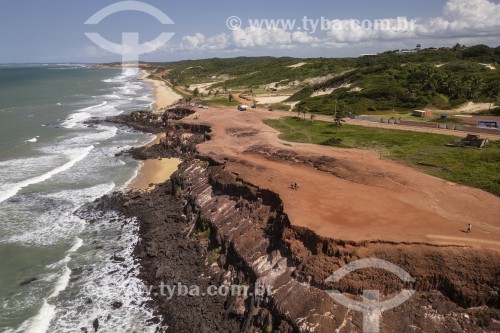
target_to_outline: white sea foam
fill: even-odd
[[[113,102],[105,101],[99,104],[83,108],[78,110],[74,113],[70,114],[62,123],[61,125],[66,128],[73,128],[92,117],[106,117],[120,115],[123,111],[118,110],[117,107],[126,103],[125,101],[121,100],[121,96],[119,99],[113,98],[115,99]]]
[[[137,276],[139,272],[139,263],[134,260],[133,251],[138,240],[138,225],[136,219],[125,219],[115,213],[111,212],[88,217],[104,222],[89,225],[83,235],[87,242],[91,242],[97,234],[103,248],[97,251],[89,248],[78,254],[92,259],[92,269],[87,270],[64,291],[65,297],[58,302],[55,316],[49,328],[51,333],[65,333],[77,328],[85,327],[92,331],[92,323],[95,318],[100,318],[101,325],[99,332],[107,333],[140,331],[141,332],[156,332],[156,326],[146,324],[155,314],[143,305],[150,299],[148,295],[144,293],[145,287],[143,283]],[[113,252],[124,258],[124,262],[114,262],[110,256]],[[110,309],[110,304],[119,300],[123,305],[120,309]],[[87,299],[92,299],[92,304],[85,303]]]
[[[66,266],[63,274],[57,281],[53,292],[48,299],[44,299],[43,305],[37,314],[33,317],[24,322],[15,332],[32,333],[44,333],[49,331],[50,325],[56,313],[56,306],[48,303],[49,300],[54,298],[58,296],[60,292],[64,290],[68,286],[71,274],[71,270]]]
[[[36,316],[22,324],[19,329],[15,331],[16,333],[20,332],[27,333],[40,333],[47,332],[49,328],[51,320],[52,320],[55,314],[55,306],[48,303],[45,300],[42,307]]]
[[[21,244],[24,246],[37,246],[44,247],[63,243],[75,238],[85,228],[85,221],[73,213],[86,203],[91,202],[115,189],[115,183],[103,184],[88,188],[63,191],[47,195],[37,195],[25,197],[20,202],[13,205],[7,205],[0,210],[0,227],[2,231],[0,238],[0,243],[10,243]],[[58,269],[66,264],[66,258],[46,266],[49,269]],[[40,208],[31,208],[35,205],[46,207],[45,211],[39,212]],[[18,207],[24,207],[22,210]]]
[[[60,141],[57,146],[51,146],[43,148],[41,150],[48,153],[56,153],[62,149],[66,149],[82,145],[88,145],[93,144],[94,146],[97,142],[107,140],[116,136],[118,128],[114,126],[99,126],[94,133],[93,131],[86,134]]]
[[[20,190],[33,184],[39,183],[47,180],[51,178],[55,175],[71,168],[77,163],[85,158],[95,146],[90,146],[68,154],[70,161],[61,166],[55,168],[44,174],[21,181],[0,192],[0,203],[8,199],[17,194]]]
[[[65,290],[69,283],[71,272],[71,271],[66,265],[63,270],[63,274],[61,275],[57,281],[53,291],[51,295],[50,294],[49,299],[56,297],[60,294],[61,291]]]
[[[66,119],[66,120],[62,122],[62,126],[66,128],[72,128],[76,126],[79,122],[82,122],[91,118],[91,114],[87,112],[79,112],[69,115]]]
[[[108,104],[108,103],[109,102],[105,101],[101,103],[100,104],[91,106],[84,108],[83,108],[78,111],[87,111],[102,107]]]
[[[83,240],[82,239],[77,237],[75,243],[67,252],[68,254],[76,252],[83,244]]]
[[[81,238],[77,237],[76,236],[76,240],[73,246],[67,251],[66,250],[67,255],[61,260],[55,263],[47,265],[46,268],[51,269],[55,269],[62,266],[67,264],[71,259],[71,254],[75,252],[83,245],[83,241]],[[50,280],[50,278],[47,279]]]
[[[66,161],[64,156],[58,152],[58,155],[46,155],[37,157],[23,158],[4,161],[0,162],[0,192],[6,188],[7,183],[16,183],[26,179],[27,175],[37,172],[42,173],[50,171],[58,164],[62,164]]]
[[[115,183],[101,184],[104,176],[124,162],[113,157],[115,148],[109,148],[105,142],[97,148],[99,141],[104,141],[117,135],[117,128],[113,126],[99,126],[95,128],[75,131],[58,138],[51,146],[40,144],[32,147],[44,156],[0,162],[0,202],[5,201],[27,186],[53,178],[47,185],[32,186],[36,191],[24,193],[15,197],[15,201],[3,203],[0,212],[0,228],[2,232],[0,243],[11,242],[31,246],[47,246],[66,244],[71,240],[75,240],[72,246],[65,254],[54,259],[56,263],[45,266],[47,272],[39,276],[38,282],[25,289],[29,294],[14,298],[22,301],[23,308],[39,310],[36,315],[22,324],[17,330],[8,332],[64,333],[76,331],[83,327],[92,330],[92,321],[99,316],[101,324],[100,333],[133,331],[154,332],[156,327],[146,322],[155,315],[143,305],[151,298],[142,294],[127,294],[126,290],[140,290],[142,282],[137,276],[139,264],[134,261],[133,251],[137,236],[137,224],[104,218],[102,223],[86,224],[84,220],[73,214],[76,208],[115,189]],[[129,96],[120,96],[126,91],[132,94],[143,87],[128,81],[137,71],[125,70],[113,79],[120,83],[105,91],[109,94],[96,96],[94,105],[86,107],[78,106],[74,107],[75,112],[67,117],[62,126],[80,127],[81,122],[91,117],[114,115],[121,112],[118,108],[131,109],[132,105],[126,100]],[[87,267],[78,279],[72,280],[68,262],[73,260],[79,265]],[[125,140],[120,137],[115,142],[119,142],[121,152],[128,145],[136,146],[136,139]],[[118,263],[109,258],[114,251],[127,261]],[[123,302],[123,308],[112,310],[110,304],[117,300]],[[105,246],[101,251],[89,245],[96,241]],[[81,184],[96,184],[100,184],[90,188],[74,189]],[[29,288],[38,288],[45,285],[44,289],[29,292]],[[150,101],[138,97],[139,105]],[[78,156],[89,148],[85,157]],[[93,304],[86,304],[88,298],[92,298]],[[85,159],[85,163],[74,164]],[[52,192],[64,188],[69,190]],[[116,87],[123,84],[123,89]],[[2,170],[4,164],[7,170]]]

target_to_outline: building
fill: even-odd
[[[477,126],[479,128],[498,129],[500,129],[500,121],[490,120],[479,120]]]
[[[418,117],[423,117],[421,118],[427,117],[431,117],[432,115],[432,111],[415,110],[414,110],[412,114],[413,116]]]

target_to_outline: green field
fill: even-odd
[[[230,101],[228,100],[230,99],[221,97],[222,98],[215,98],[203,100],[205,101],[203,102],[209,105],[213,105],[232,106],[238,106],[240,103],[236,100]]]
[[[459,139],[452,136],[424,133],[362,127],[363,126],[344,125],[339,128],[337,138],[341,139],[341,143],[334,143],[336,129],[331,123],[319,121],[312,122],[294,117],[289,117],[277,120],[266,120],[265,123],[281,132],[280,138],[289,141],[328,145],[346,148],[355,148],[375,150],[380,153],[383,157],[398,161],[415,167],[426,173],[454,182],[482,189],[500,197],[500,142],[491,142],[485,149],[459,148],[447,147],[446,144]]]

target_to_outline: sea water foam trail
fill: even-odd
[[[70,281],[71,271],[67,265],[67,264],[71,259],[71,254],[77,251],[83,244],[83,240],[77,237],[75,244],[66,252],[67,254],[63,260],[65,264],[62,271],[62,275],[58,278],[52,293],[48,298],[44,300],[43,304],[37,315],[22,324],[15,332],[34,333],[39,333],[48,332],[51,323],[56,313],[56,306],[48,303],[48,301],[57,297],[60,293],[66,289]]]
[[[87,226],[80,236],[86,244],[99,244],[99,248],[85,245],[72,258],[77,262],[86,258],[92,257],[92,264],[77,273],[79,278],[73,280],[64,292],[65,297],[56,304],[55,314],[49,329],[51,333],[62,333],[71,332],[76,328],[85,328],[91,331],[93,321],[99,317],[100,325],[99,332],[107,333],[124,332],[139,332],[152,333],[156,331],[156,326],[147,322],[156,316],[146,304],[150,300],[145,284],[138,278],[139,270],[139,264],[135,259],[133,254],[135,246],[138,241],[138,224],[135,218],[128,219],[114,212],[89,212],[83,213],[85,219],[102,221]],[[124,259],[119,262],[113,260],[110,252]],[[120,302],[122,306],[115,309],[109,306],[114,302]],[[92,299],[90,304],[85,300]]]
[[[61,125],[67,129],[75,128],[83,122],[95,116],[100,117],[106,117],[117,116],[124,111],[119,109],[124,106],[138,94],[136,93],[144,87],[136,81],[137,76],[135,71],[126,69],[119,75],[115,76],[114,78],[102,80],[102,82],[116,84],[120,85],[111,88],[113,92],[109,93],[108,89],[105,88],[106,94],[98,96],[93,96],[94,100],[105,100],[97,105],[94,105],[77,110],[73,113],[67,116]]]
[[[39,183],[47,180],[60,173],[73,167],[77,163],[85,158],[90,152],[94,147],[93,145],[69,154],[70,161],[59,167],[53,169],[46,173],[17,183],[12,186],[4,191],[0,192],[0,203],[8,199],[17,194],[20,190],[33,184]]]
[[[94,70],[73,69],[76,82],[80,82],[84,89],[79,92],[70,91],[63,97],[58,96],[43,105],[37,104],[37,110],[47,116],[43,123],[59,125],[40,129],[41,123],[26,133],[20,133],[16,141],[24,150],[0,160],[0,245],[4,248],[13,248],[17,257],[27,259],[17,263],[22,266],[33,262],[33,270],[20,279],[38,278],[34,282],[21,286],[15,281],[8,288],[10,293],[0,294],[4,308],[0,320],[0,332],[65,333],[79,331],[84,326],[90,333],[94,319],[100,318],[99,333],[132,331],[155,332],[155,326],[149,320],[155,316],[146,305],[150,300],[149,294],[142,293],[146,288],[138,277],[139,267],[133,256],[134,245],[138,240],[138,222],[115,215],[86,216],[75,212],[101,196],[120,188],[132,177],[137,167],[136,162],[120,156],[118,152],[143,143],[146,139],[145,135],[107,124],[86,125],[84,121],[97,116],[101,119],[121,113],[145,109],[152,101],[152,88],[136,79],[134,71]],[[63,91],[65,87],[62,80],[54,80],[54,89]],[[18,266],[3,266],[7,274],[19,271]],[[124,306],[115,310],[109,305],[118,300]],[[19,111],[28,118],[35,111],[28,109]],[[44,140],[26,143],[27,139],[33,140],[39,133]],[[114,261],[113,254],[126,259],[123,263]],[[52,72],[49,77],[71,73],[59,74]]]
[[[106,114],[112,111],[116,111],[115,106],[117,105],[108,105],[107,101],[102,102],[102,103],[77,110],[77,112],[69,115],[62,123],[61,125],[66,128],[74,128],[77,124],[82,122],[92,117],[93,113],[97,111],[101,114]]]

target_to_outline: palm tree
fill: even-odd
[[[199,89],[197,88],[193,91],[193,95],[195,98],[199,96]]]
[[[345,119],[347,116],[345,106],[343,103],[339,106],[337,101],[335,101],[335,106],[333,118],[333,125],[336,127],[335,136],[334,138],[336,139],[338,133],[338,129],[345,123],[344,117]]]
[[[302,118],[305,119],[306,115],[309,110],[309,108],[304,106],[304,104],[298,104],[295,109],[297,112],[297,117],[300,118],[302,114]]]
[[[304,107],[301,112],[302,112],[303,119],[305,120],[306,118],[307,112],[311,111],[310,110],[308,107]]]

